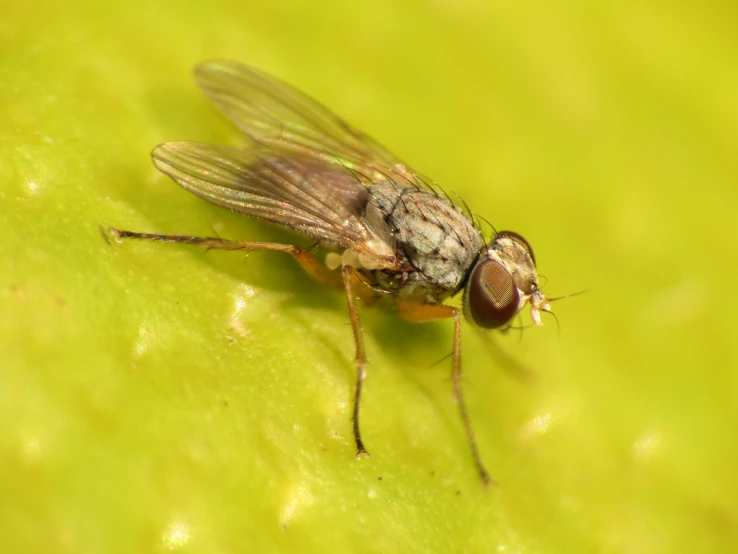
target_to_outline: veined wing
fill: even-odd
[[[287,83],[249,66],[228,60],[214,60],[199,65],[195,71],[196,80],[204,93],[224,115],[254,142],[269,146],[276,151],[281,150],[296,152],[330,163],[343,165],[373,182],[390,181],[402,187],[411,186],[433,189],[432,183],[420,176],[376,141],[351,126],[321,104]]]
[[[378,267],[391,268],[397,265],[393,238],[386,224],[376,210],[370,209],[368,187],[372,183],[347,167],[295,152],[276,152],[267,145],[250,148],[222,146],[188,142],[172,142],[156,147],[152,153],[155,166],[190,192],[213,203],[250,216],[292,228],[306,235],[355,250],[377,261]]]

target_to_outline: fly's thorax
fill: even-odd
[[[375,270],[370,272],[362,271],[376,286],[391,293],[399,299],[409,299],[427,304],[440,304],[455,292],[451,289],[429,282],[418,271],[402,271],[396,272],[384,270]]]
[[[412,296],[432,298],[446,297],[460,288],[472,264],[477,257],[483,243],[481,234],[468,216],[448,199],[429,190],[413,187],[403,187],[391,182],[384,182],[370,187],[371,198],[367,211],[367,216],[381,217],[392,233],[397,251],[403,256],[410,275],[403,281],[419,291]]]
[[[540,312],[548,310],[548,304],[543,293],[539,288],[535,259],[532,249],[524,238],[518,234],[510,231],[502,231],[482,251],[478,260],[472,269],[466,287],[464,298],[464,313],[468,320],[484,328],[494,328],[507,327],[515,316],[530,302],[532,318],[537,325],[541,325]]]

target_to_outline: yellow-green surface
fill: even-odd
[[[738,20],[726,3],[612,5],[583,2],[553,9],[547,2],[313,2],[3,2],[0,11],[0,552],[9,553],[283,552],[726,553],[738,551],[738,393],[735,309],[738,188]],[[293,261],[275,254],[244,255],[141,243],[105,244],[97,229],[101,223],[139,230],[287,241],[291,236],[205,204],[156,172],[147,157],[152,146],[167,140],[236,141],[237,136],[198,93],[189,73],[194,64],[209,57],[232,57],[270,71],[305,89],[462,198],[499,228],[514,228],[532,241],[551,296],[591,289],[591,293],[554,304],[559,321],[502,339],[507,350],[533,368],[538,379],[523,384],[500,367],[477,335],[464,327],[465,386],[482,453],[500,487],[483,491],[474,472],[448,381],[449,361],[432,365],[451,350],[451,324],[408,325],[384,309],[363,310],[370,361],[363,428],[372,459],[354,460],[350,426],[353,346],[342,297],[307,281]]]

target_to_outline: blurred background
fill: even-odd
[[[489,552],[724,553],[738,550],[738,406],[735,306],[738,110],[737,15],[732,3],[656,2],[618,4],[456,1],[292,2],[73,2],[2,3],[0,31],[0,534],[3,552]],[[143,231],[289,242],[310,242],[209,205],[180,189],[151,166],[149,151],[169,139],[239,144],[239,136],[206,102],[190,77],[193,65],[207,58],[231,58],[259,67],[303,89],[460,198],[497,227],[521,232],[533,246],[549,297],[591,291],[553,304],[559,323],[546,317],[545,325],[498,338],[506,353],[531,370],[528,380],[506,369],[468,324],[463,331],[464,385],[482,456],[500,486],[483,491],[474,470],[448,380],[451,324],[409,325],[381,306],[361,312],[370,360],[363,407],[363,431],[372,459],[354,460],[350,422],[354,349],[343,297],[310,282],[291,259],[141,243],[107,244],[98,230],[101,224]]]

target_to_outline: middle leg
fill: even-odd
[[[369,457],[369,453],[365,448],[361,437],[359,420],[361,396],[365,374],[366,356],[363,335],[356,304],[352,282],[355,283],[360,283],[361,281],[354,268],[350,266],[343,266],[342,271],[342,277],[348,303],[350,319],[354,337],[356,352],[357,374],[352,417],[353,423],[353,432],[357,450],[356,457]]]

